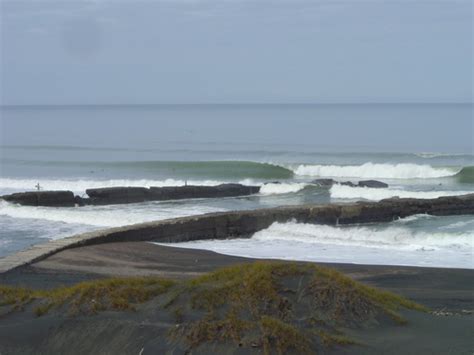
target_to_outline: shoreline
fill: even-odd
[[[0,274],[0,284],[36,288],[50,288],[75,284],[79,282],[110,277],[130,277],[153,276],[176,279],[189,279],[230,265],[252,263],[256,261],[281,261],[286,263],[309,264],[321,265],[335,269],[356,280],[400,294],[432,307],[442,308],[447,306],[456,310],[468,309],[474,311],[474,269],[386,265],[372,265],[345,263],[310,262],[275,259],[258,259],[232,256],[205,250],[167,246],[146,242],[116,242],[78,247],[61,251],[43,260]]]
[[[332,330],[347,337],[334,344],[316,347],[319,354],[396,354],[402,353],[433,354],[471,354],[474,345],[471,339],[474,321],[474,270],[400,266],[301,262],[246,258],[215,253],[211,251],[158,245],[151,242],[174,242],[207,239],[226,239],[230,237],[248,237],[274,223],[294,220],[309,223],[330,225],[385,221],[420,213],[439,215],[474,214],[474,193],[468,196],[441,198],[432,200],[392,199],[379,202],[360,202],[351,204],[290,206],[256,210],[213,213],[108,229],[74,236],[39,245],[0,260],[0,294],[3,304],[0,309],[3,321],[0,325],[0,353],[10,354],[66,353],[82,355],[98,352],[131,354],[186,353],[208,354],[213,352],[231,354],[240,352],[260,354],[263,346],[247,341],[244,349],[233,341],[218,338],[219,330],[212,336],[205,336],[196,348],[189,342],[186,327],[208,324],[204,318],[196,323],[197,311],[193,305],[196,299],[181,300],[172,311],[165,306],[182,287],[187,287],[197,280],[224,272],[226,268],[253,268],[278,262],[284,269],[326,267],[362,287],[375,287],[380,297],[400,297],[426,310],[400,309],[395,314],[400,323],[396,324],[383,317],[370,322],[346,323]],[[74,304],[89,294],[91,307],[96,306],[96,300],[108,290],[100,283],[132,282],[156,277],[177,286],[168,293],[152,297],[128,308],[113,309],[83,314],[73,314]],[[353,299],[358,300],[358,293],[349,293],[335,277],[325,285],[329,301],[314,308],[311,299],[301,303],[297,300],[309,291],[311,286],[300,287],[303,276],[294,274],[285,278],[286,282],[281,289],[281,302],[293,298],[289,311],[307,308],[302,314],[306,316],[317,309],[327,312],[343,303],[342,309],[353,310]],[[78,293],[50,310],[45,300],[32,298],[23,305],[9,303],[9,294],[68,294],[71,289],[89,293]],[[302,337],[308,327],[299,322],[300,313],[291,329]],[[182,336],[174,339],[170,336],[173,330],[184,331]],[[223,307],[234,307],[233,299],[225,299]],[[245,286],[245,277],[241,284],[232,287],[233,293]],[[265,285],[265,279],[259,279],[252,289]],[[21,302],[23,296],[17,296],[13,302]],[[128,292],[141,292],[136,286]],[[210,290],[221,287],[211,283]],[[296,294],[290,295],[287,286]],[[249,313],[245,306],[242,314]],[[86,291],[88,287],[96,287],[91,291]]]
[[[288,206],[242,211],[219,212],[195,216],[176,218],[102,230],[77,235],[40,244],[0,259],[0,274],[16,268],[42,260],[61,251],[82,246],[114,242],[146,241],[165,242],[178,242],[209,239],[221,239],[249,237],[253,234],[268,227],[275,222],[283,223],[292,220],[302,223],[323,224],[332,225],[378,222],[386,222],[416,214],[430,214],[439,216],[452,215],[474,214],[474,194],[459,196],[442,197],[435,199],[389,199],[378,202],[358,202],[350,204],[336,204]]]

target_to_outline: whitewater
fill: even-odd
[[[474,183],[470,157],[465,157],[465,165],[456,166],[436,165],[436,157],[430,156],[430,164],[425,163],[426,157],[409,156],[422,161],[406,163],[398,162],[374,163],[368,160],[378,160],[380,156],[367,154],[365,163],[348,165],[297,163],[282,160],[257,159],[250,161],[240,159],[188,162],[166,161],[114,162],[110,170],[101,171],[93,170],[100,164],[91,160],[80,162],[82,172],[64,166],[63,161],[39,160],[35,162],[34,172],[45,172],[34,178],[31,173],[0,176],[0,194],[33,190],[38,183],[44,190],[70,190],[80,196],[85,196],[87,188],[122,186],[181,186],[185,184],[210,186],[230,182],[261,186],[259,194],[241,198],[203,199],[75,208],[53,208],[20,206],[0,201],[0,224],[2,231],[0,238],[0,255],[6,255],[30,245],[98,229],[206,213],[280,206],[281,205],[339,203],[361,200],[376,201],[392,197],[429,199],[443,196],[460,195],[474,192]],[[341,228],[293,224],[275,225],[247,240],[217,241],[185,243],[180,246],[208,249],[228,254],[252,257],[293,259],[298,260],[369,263],[389,263],[424,266],[472,267],[472,224],[440,218],[439,230],[429,230],[428,224],[415,231],[404,225],[395,224],[385,229],[381,226]],[[339,184],[346,181],[357,182],[365,179],[378,179],[389,184],[388,188],[355,187]],[[9,157],[6,168],[13,170],[30,165]],[[333,178],[336,183],[329,187],[320,187],[314,179]],[[348,156],[334,154],[333,160],[340,161]],[[451,228],[453,223],[461,223],[460,232]],[[358,251],[356,256],[350,251],[355,247]]]
[[[356,226],[329,226],[295,223],[297,222],[275,223],[267,229],[256,233],[249,239],[208,240],[168,244],[169,246],[209,250],[224,254],[254,258],[295,260],[304,261],[350,263],[380,265],[396,265],[457,268],[474,268],[473,258],[474,238],[474,221],[471,216],[453,217],[433,217],[429,219],[422,215],[405,221],[397,221],[384,225]]]
[[[457,167],[436,167],[426,164],[408,164],[404,163],[392,164],[375,164],[370,162],[360,165],[349,165],[345,166],[331,165],[300,165],[293,169],[295,174],[303,176],[332,177],[339,177],[360,178],[364,179],[371,178],[400,179],[418,179],[437,178],[454,176],[461,172],[462,169]]]
[[[288,205],[346,203],[360,200],[375,201],[396,197],[425,199],[474,193],[474,156],[470,147],[460,147],[460,135],[466,135],[467,130],[457,131],[453,137],[441,140],[429,139],[429,129],[421,135],[411,129],[410,123],[425,119],[432,126],[432,117],[444,116],[449,123],[453,117],[472,117],[472,107],[468,105],[439,107],[404,105],[306,106],[282,107],[264,106],[206,106],[198,107],[60,107],[0,108],[5,131],[0,142],[0,195],[34,190],[38,183],[42,190],[69,190],[80,196],[86,196],[86,189],[119,186],[181,186],[185,184],[210,186],[227,183],[261,186],[260,193],[251,196],[216,199],[197,199],[74,208],[53,208],[20,206],[0,201],[0,257],[51,240],[99,229],[205,213],[264,208]],[[275,225],[245,240],[214,241],[196,246],[228,254],[256,257],[336,262],[381,263],[453,267],[472,267],[472,224],[465,218],[418,217],[415,221],[394,222],[387,225],[336,227],[289,224]],[[371,179],[386,182],[390,187],[381,189],[343,185]],[[372,122],[392,122],[394,112],[404,116],[389,135]],[[316,179],[335,179],[332,186],[319,186]],[[371,129],[362,129],[364,123]]]

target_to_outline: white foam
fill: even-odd
[[[445,226],[440,227],[440,229],[445,230],[449,230],[464,229],[469,228],[473,230],[474,230],[474,219],[467,221],[461,221]]]
[[[260,193],[264,195],[278,194],[295,193],[305,188],[309,184],[301,183],[278,183],[280,184],[273,183],[269,183],[262,186],[261,185]]]
[[[165,244],[180,247],[211,250],[223,254],[257,258],[272,258],[294,260],[370,264],[473,268],[474,231],[466,231],[454,233],[421,231],[403,224],[393,223],[382,226],[347,226],[339,227],[304,224],[291,222],[287,223],[275,223],[270,227],[257,233],[250,239],[212,240],[170,244]]]
[[[424,165],[403,163],[399,164],[377,164],[369,162],[361,165],[349,165],[345,166],[337,165],[300,165],[294,169],[295,174],[305,176],[329,177],[366,178],[406,179],[415,179],[436,178],[452,176],[456,175],[461,169],[457,168],[450,168],[434,167],[424,164]]]
[[[362,199],[375,201],[379,201],[383,199],[395,197],[406,198],[431,199],[446,196],[457,196],[472,193],[472,191],[416,191],[402,190],[394,188],[379,188],[357,187],[353,187],[342,185],[333,185],[330,190],[330,197],[336,199]]]
[[[463,234],[455,235],[447,233],[437,233],[415,232],[410,228],[399,225],[391,224],[387,228],[378,229],[373,227],[361,226],[348,226],[338,227],[322,225],[304,224],[291,222],[287,223],[275,223],[267,229],[256,233],[253,238],[260,241],[277,240],[297,241],[307,243],[327,243],[339,245],[348,245],[388,249],[416,250],[421,248],[458,247],[463,247],[470,248],[474,247],[473,240],[474,232],[470,232]]]
[[[0,201],[0,215],[21,219],[31,219],[44,220],[74,224],[88,225],[100,227],[115,227],[163,219],[214,212],[224,211],[224,209],[213,207],[203,206],[148,204],[141,204],[106,206],[92,206],[65,208],[39,207],[21,206],[9,203],[4,201]]]
[[[14,249],[18,250],[33,244],[46,242],[49,239],[61,239],[69,236],[86,232],[103,228],[103,226],[94,226],[90,225],[66,223],[61,221],[53,221],[44,219],[22,218],[20,219],[0,214],[0,222],[2,230],[9,238],[10,244]],[[8,247],[3,248],[1,242],[5,236],[0,235],[0,256],[8,254]]]
[[[432,215],[426,214],[417,214],[415,215],[409,216],[395,220],[394,223],[399,223],[403,224],[410,223],[418,221],[435,219],[437,217]]]
[[[430,152],[422,152],[418,153],[415,153],[415,155],[421,158],[430,159],[441,157],[459,157],[466,156],[469,154],[461,153],[448,153]]]

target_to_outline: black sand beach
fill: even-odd
[[[208,214],[133,225],[78,235],[39,245],[0,260],[0,353],[5,354],[85,354],[228,353],[285,353],[410,354],[470,354],[472,350],[474,270],[465,269],[335,264],[265,260],[228,256],[202,250],[169,247],[153,243],[249,236],[277,221],[284,222],[295,218],[304,222],[328,224],[382,221],[415,214],[449,215],[472,214],[474,199],[472,195],[427,200],[409,199],[390,199],[375,203],[363,203],[295,206]]]
[[[473,303],[474,270],[388,266],[377,266],[342,264],[326,264],[360,282],[399,294],[430,308],[430,314],[406,310],[401,313],[409,323],[405,325],[384,324],[377,326],[365,326],[361,328],[345,329],[345,333],[357,339],[363,345],[331,346],[322,353],[369,354],[471,354],[473,349],[472,333],[474,329]],[[115,354],[119,353],[128,354],[185,353],[184,349],[165,341],[168,328],[173,326],[172,321],[160,310],[155,300],[138,305],[135,311],[107,311],[92,315],[69,316],[59,312],[52,312],[39,317],[28,311],[3,314],[0,329],[0,349],[2,354],[55,353],[84,354],[88,353]],[[65,250],[29,266],[13,270],[0,276],[0,283],[4,285],[21,286],[43,289],[75,284],[82,281],[99,279],[114,276],[158,276],[168,278],[192,278],[225,266],[254,262],[255,260],[217,254],[213,252],[161,246],[146,242],[123,242],[94,245]],[[261,348],[243,350],[228,344],[213,344],[196,349],[193,353],[248,353],[261,353]]]
[[[230,256],[202,250],[169,247],[146,242],[122,242],[120,243],[108,243],[65,250],[32,265],[0,275],[0,280],[2,284],[40,288],[49,288],[72,284],[86,280],[108,277],[148,276],[152,275],[167,278],[191,278],[230,265],[255,262],[255,259]],[[466,269],[430,268],[399,266],[369,265],[326,263],[319,263],[340,271],[356,280],[400,294],[434,309],[443,309],[449,311],[474,310],[474,271]]]

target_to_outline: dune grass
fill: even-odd
[[[57,309],[70,315],[79,314],[93,314],[108,310],[116,311],[135,310],[138,305],[156,298],[156,305],[169,315],[177,324],[170,332],[170,339],[187,344],[191,350],[210,343],[230,343],[240,347],[260,349],[264,354],[313,353],[323,347],[357,344],[356,340],[348,338],[341,332],[340,328],[376,325],[386,321],[404,325],[405,321],[398,311],[403,308],[419,311],[428,311],[424,307],[397,295],[361,284],[334,270],[312,264],[263,261],[223,268],[193,279],[177,281],[153,277],[114,278],[83,282],[73,286],[46,290],[35,290],[17,287],[0,286],[0,308],[9,306],[13,310],[25,309],[28,304],[38,317]]]
[[[194,279],[181,286],[181,293],[176,293],[171,301],[166,304],[166,308],[172,308],[176,305],[189,307],[181,319],[182,327],[173,331],[173,337],[186,339],[192,348],[208,342],[210,338],[215,341],[231,340],[240,345],[258,344],[262,348],[264,353],[312,353],[314,349],[320,346],[339,346],[358,343],[338,332],[338,327],[355,327],[367,323],[376,323],[385,319],[402,325],[405,321],[397,311],[402,308],[423,311],[427,309],[400,296],[361,284],[334,270],[310,264],[275,262],[257,262],[224,268]],[[201,312],[198,318],[186,317],[192,310]]]
[[[35,290],[24,288],[20,288],[5,286],[0,286],[0,305],[11,305],[15,308],[22,308],[28,304],[35,302],[34,313],[38,316],[46,314],[49,310],[66,305],[71,314],[78,313],[95,313],[105,310],[121,310],[134,309],[134,304],[142,303],[167,291],[175,282],[171,280],[151,277],[141,277],[139,278],[115,278],[105,279],[83,282],[70,287],[62,287],[50,290]]]

